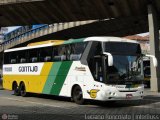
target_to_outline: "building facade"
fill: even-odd
[[[148,53],[149,55],[150,51],[150,47],[149,40],[149,35],[143,36],[135,35],[131,35],[133,36],[126,36],[125,38],[138,41],[140,43],[142,50],[143,53],[146,54]]]

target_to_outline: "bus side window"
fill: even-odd
[[[103,68],[102,63],[102,50],[101,43],[99,42],[94,42],[94,47],[91,48],[91,56],[89,60],[88,61],[89,67],[93,76],[96,81],[103,82],[103,70],[102,66]]]
[[[66,47],[65,46],[61,46],[60,48],[59,46],[59,56],[61,56],[61,61],[65,61],[66,59]]]
[[[85,48],[86,44],[87,43],[77,43],[75,44],[71,44],[71,49],[70,60],[80,60],[82,54]]]
[[[27,61],[27,50],[21,50],[23,51],[18,51],[18,63],[26,63]]]
[[[10,62],[10,54],[11,53],[8,52],[4,53],[4,64],[10,64],[11,60]]]
[[[46,48],[41,48],[40,51],[40,62],[50,62],[52,58],[52,49],[53,51],[52,47],[44,47]]]
[[[61,56],[59,56],[58,51],[58,47],[54,47],[53,50],[53,61],[61,61]]]
[[[70,61],[68,60],[70,60],[70,56],[72,51],[71,49],[71,45],[67,45],[66,48],[66,60]]]
[[[17,54],[18,56],[17,52],[13,51],[15,52],[10,52],[10,63],[13,64],[17,63],[18,59],[18,58]]]
[[[29,62],[34,63],[34,62],[38,62],[38,50],[40,49],[33,49],[29,50]]]
[[[66,50],[65,46],[56,46],[53,50],[53,61],[65,61],[66,59]]]

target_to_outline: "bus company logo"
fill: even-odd
[[[3,114],[2,116],[2,120],[7,120],[8,119],[8,115],[7,114]]]
[[[90,95],[91,98],[96,98],[97,96],[97,92],[100,90],[96,89],[92,89],[89,91],[86,92]]]
[[[37,72],[38,70],[38,66],[20,66],[19,68],[19,72]]]
[[[86,71],[85,67],[75,67],[75,70],[78,71]]]

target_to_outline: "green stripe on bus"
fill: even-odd
[[[62,62],[62,63],[59,69],[58,73],[54,82],[54,86],[53,84],[51,91],[49,92],[54,95],[59,95],[59,94],[61,90],[63,85],[68,73],[72,63],[72,61],[65,61],[67,62]]]
[[[57,63],[53,63],[49,74],[47,80],[43,89],[43,93],[45,94],[49,94],[51,89],[52,89],[53,84],[55,80],[59,69],[61,65],[61,62],[55,62]]]
[[[76,43],[83,42],[85,38],[81,38],[77,39],[71,39],[67,41],[63,41],[65,42],[62,44],[67,44]]]

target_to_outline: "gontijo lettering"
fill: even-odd
[[[19,68],[19,72],[37,72],[38,70],[38,66],[20,66]]]

